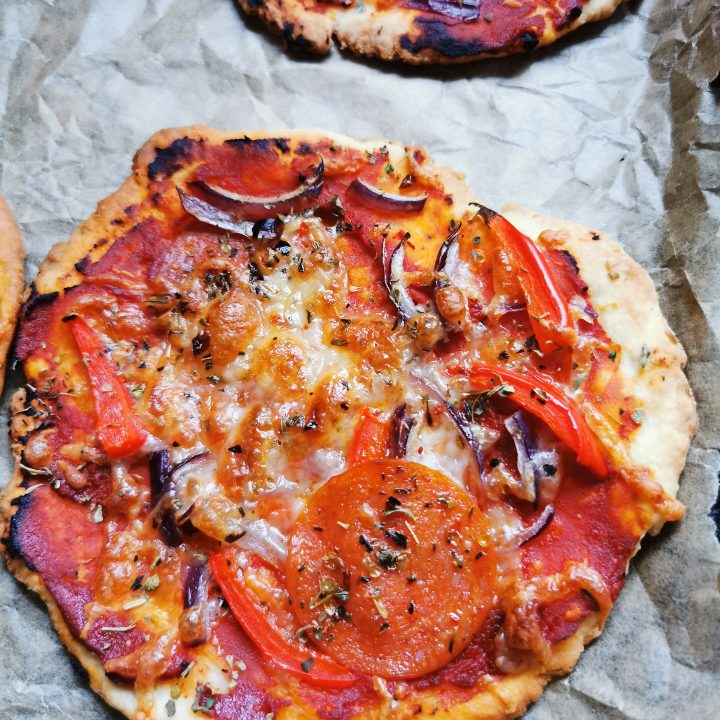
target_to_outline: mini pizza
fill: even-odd
[[[21,303],[24,284],[24,274],[23,265],[25,252],[20,231],[9,207],[0,195],[0,393],[4,385],[5,365],[6,356],[13,337],[18,310]]]
[[[607,18],[616,10],[622,0],[273,0],[237,0],[245,12],[258,17],[291,48],[324,54],[336,43],[343,49],[358,55],[414,64],[451,64],[528,52],[553,43],[559,38],[585,24]]]
[[[518,716],[552,677],[570,671],[586,642],[599,635],[642,537],[684,513],[674,495],[695,423],[694,401],[682,371],[685,355],[661,314],[647,274],[603,233],[510,207],[502,215],[475,201],[456,173],[436,167],[423,149],[310,132],[234,134],[194,127],[157,133],[137,154],[129,181],[44,262],[23,307],[16,349],[28,383],[14,396],[12,434],[18,469],[5,498],[5,551],[11,571],[44,599],[61,639],[88,671],[91,685],[106,701],[134,720],[205,717],[220,719],[440,717],[498,719]]]

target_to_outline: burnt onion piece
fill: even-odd
[[[172,468],[169,458],[169,453],[167,449],[151,452],[149,459],[150,491],[154,522],[167,544],[172,547],[178,547],[184,540],[184,535],[194,531],[190,522],[182,516],[178,517],[177,509],[173,501],[175,486],[174,478],[177,471],[190,463],[208,456],[207,451],[188,457]]]
[[[407,235],[400,242],[392,253],[388,262],[386,262],[387,252],[386,241],[384,237],[381,249],[383,268],[384,282],[390,298],[397,308],[401,320],[404,324],[412,317],[424,311],[416,305],[410,296],[404,280],[405,276],[404,267],[404,246],[407,240]]]
[[[172,469],[169,459],[169,453],[167,449],[152,452],[149,457],[149,466],[150,488],[151,507],[155,507],[162,496],[168,492]]]
[[[389,193],[373,186],[360,178],[356,178],[348,187],[352,190],[362,199],[381,209],[393,212],[418,212],[423,209],[428,197],[426,193],[414,196],[405,196],[393,193]]]
[[[276,206],[307,198],[315,199],[319,194],[322,188],[324,175],[324,162],[322,157],[316,168],[310,177],[304,179],[298,187],[290,191],[272,196],[258,196],[239,194],[210,183],[200,181],[196,183],[201,187],[226,199],[244,205],[262,205],[271,210]]]
[[[209,609],[208,598],[209,570],[207,560],[204,563],[190,567],[186,575],[183,590],[183,603],[184,609],[179,620],[179,629],[181,638],[186,645],[195,646],[205,643],[209,637]]]
[[[407,416],[407,407],[406,403],[402,403],[397,408],[393,415],[392,422],[392,451],[393,457],[401,459],[406,456],[408,440],[411,430],[415,423],[415,419]]]
[[[430,392],[441,404],[468,444],[472,452],[477,467],[480,484],[479,488],[482,498],[486,498],[486,479],[484,455],[477,440],[474,435],[471,424],[464,415],[447,400],[442,392],[432,383],[423,377],[416,371],[412,371],[410,374],[419,384]]]
[[[517,548],[522,546],[540,534],[549,524],[554,516],[554,509],[552,505],[548,504],[533,523],[517,533],[513,539]]]
[[[250,238],[265,240],[276,239],[281,234],[282,224],[277,218],[260,220],[255,222],[243,219],[237,216],[232,212],[217,207],[208,202],[177,187],[177,190],[183,209],[198,220],[209,225]]]

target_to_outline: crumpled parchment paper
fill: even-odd
[[[714,718],[720,713],[720,550],[708,512],[716,496],[720,456],[720,282],[720,90],[708,86],[720,71],[720,6],[717,0],[644,0],[628,4],[606,23],[585,28],[536,55],[446,69],[413,69],[356,60],[334,52],[327,60],[285,55],[275,39],[242,18],[230,0],[3,0],[0,4],[0,190],[16,213],[28,246],[28,280],[53,243],[64,239],[129,173],[132,154],[157,128],[201,122],[226,129],[324,128],[361,137],[384,136],[427,147],[437,159],[467,173],[469,185],[493,208],[515,200],[552,215],[599,227],[614,235],[648,270],[658,286],[663,310],[690,355],[688,371],[700,408],[700,425],[680,490],[688,517],[656,539],[647,539],[602,636],[586,651],[572,675],[552,683],[526,717],[536,720],[597,718],[651,720]],[[0,573],[0,720],[101,719],[118,716],[94,696],[56,638],[41,604],[3,569]],[[0,485],[11,475],[11,464],[3,436]]]

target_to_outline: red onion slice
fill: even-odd
[[[480,17],[481,11],[481,4],[480,0],[462,0],[458,2],[455,0],[428,0],[428,4],[431,9],[441,14],[458,20],[467,21],[475,20]]]
[[[162,496],[168,492],[172,469],[169,459],[169,453],[166,448],[161,450],[152,452],[149,457],[149,467],[150,489],[151,507],[155,507]]]
[[[414,196],[405,196],[393,193],[389,193],[376,188],[360,178],[356,178],[350,185],[350,189],[354,191],[360,198],[373,205],[383,210],[394,212],[418,212],[423,209],[428,197],[426,193]]]
[[[540,534],[548,526],[554,515],[554,510],[553,506],[549,504],[543,510],[536,520],[529,526],[518,532],[514,538],[516,545],[519,548]]]
[[[442,392],[432,383],[423,377],[416,371],[412,371],[410,374],[418,383],[429,391],[441,404],[471,449],[478,473],[480,484],[479,490],[481,498],[486,498],[486,483],[485,462],[482,450],[473,432],[471,424],[464,415],[447,400]]]
[[[415,419],[407,416],[407,407],[406,403],[402,403],[397,408],[392,419],[392,441],[393,457],[402,459],[406,456],[408,440],[412,428],[415,424]]]
[[[189,521],[183,519],[184,515],[188,508],[178,507],[176,503],[177,483],[178,477],[182,477],[183,468],[207,457],[210,453],[204,452],[188,457],[173,468],[170,464],[168,450],[164,449],[150,453],[149,464],[151,503],[154,521],[167,544],[172,547],[178,547],[184,540],[184,534],[194,532],[194,529]]]
[[[412,317],[422,311],[416,305],[412,299],[405,283],[404,258],[404,246],[407,238],[405,236],[394,250],[388,263],[386,259],[386,241],[384,237],[381,250],[384,275],[384,282],[391,300],[397,308],[401,320],[404,324]]]
[[[207,600],[209,575],[207,562],[202,564],[190,567],[185,580],[183,595],[184,608],[188,608],[198,604],[204,599]]]
[[[176,188],[183,208],[188,213],[202,222],[224,230],[248,237],[262,240],[269,239],[274,239],[279,236],[281,226],[279,221],[275,219],[254,222],[237,217],[234,213],[221,209],[198,197],[184,192],[181,188]]]
[[[435,274],[443,272],[449,275],[453,275],[456,269],[459,256],[458,240],[461,224],[458,224],[443,242],[436,257],[434,268]],[[433,282],[433,290],[439,289],[442,285],[440,280],[436,277]]]
[[[460,330],[460,325],[456,322],[450,322],[441,311],[441,304],[437,301],[438,294],[441,290],[451,284],[450,279],[458,276],[459,249],[458,240],[461,224],[458,224],[449,234],[440,247],[435,260],[432,287],[433,295],[435,299],[436,309],[446,331]]]
[[[518,469],[523,487],[523,492],[517,496],[536,504],[541,501],[552,498],[557,488],[558,478],[554,476],[558,466],[558,456],[555,449],[541,449],[533,436],[521,411],[517,412],[505,419],[504,423],[513,440],[517,453]],[[548,474],[548,468],[553,472]]]
[[[265,560],[279,569],[284,569],[287,558],[287,539],[284,534],[261,518],[249,523],[245,532],[237,542],[238,545],[248,550],[255,552]]]
[[[313,174],[307,178],[295,189],[287,192],[271,196],[255,196],[236,193],[216,185],[204,182],[197,182],[201,187],[229,200],[245,205],[263,205],[269,210],[282,203],[288,203],[305,198],[316,198],[319,194],[323,184],[324,168],[324,162],[322,157]]]
[[[181,638],[185,644],[192,647],[205,643],[209,638],[209,609],[208,598],[209,570],[207,561],[200,565],[190,567],[186,576],[183,591],[183,600],[184,610],[179,620],[179,629]]]
[[[535,502],[537,494],[536,489],[537,478],[536,469],[531,459],[531,455],[535,449],[534,444],[528,428],[520,412],[517,412],[505,419],[504,424],[511,436],[515,446],[517,455],[517,465],[523,490],[518,496],[530,502]]]

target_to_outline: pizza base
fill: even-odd
[[[6,359],[13,336],[18,312],[21,303],[24,284],[24,271],[23,267],[25,252],[20,230],[6,201],[0,196],[0,393],[3,389]]]
[[[329,3],[322,14],[306,9],[302,0],[237,0],[246,13],[260,18],[273,33],[281,37],[286,45],[294,49],[322,54],[328,53],[334,44],[357,55],[376,58],[387,61],[400,61],[415,65],[436,64],[459,64],[482,59],[503,57],[520,51],[512,48],[480,52],[463,52],[462,48],[455,47],[450,36],[439,28],[428,47],[416,50],[405,48],[400,40],[406,36],[417,43],[424,32],[414,23],[415,11],[403,8],[379,10],[367,5],[349,9],[335,7]],[[559,30],[547,19],[542,35],[538,37],[537,47],[549,46],[563,36],[588,23],[603,20],[612,15],[624,0],[590,0],[583,8],[580,16]],[[481,18],[474,22],[484,22]]]
[[[659,512],[654,532],[668,519],[679,519],[683,508],[675,499],[679,478],[697,421],[693,396],[683,371],[687,357],[661,313],[655,288],[646,272],[618,244],[600,232],[570,222],[549,218],[517,205],[507,205],[501,212],[521,230],[534,238],[548,229],[553,245],[571,251],[589,288],[589,297],[609,335],[623,347],[621,369],[631,390],[646,403],[648,417],[627,448],[631,461],[648,467],[653,478],[647,483],[665,497],[665,512]],[[366,720],[388,718],[438,718],[458,720],[504,720],[520,716],[540,695],[551,678],[571,672],[586,644],[601,634],[605,619],[597,614],[589,616],[574,634],[556,645],[548,662],[493,683],[469,700],[444,709],[429,691],[420,700],[388,702],[360,716]],[[99,203],[94,214],[77,229],[69,241],[55,245],[41,267],[35,282],[38,292],[49,292],[72,284],[80,278],[73,264],[94,251],[97,239],[108,236],[111,220],[124,217],[123,209],[143,200],[147,166],[158,150],[183,137],[204,138],[215,144],[238,135],[197,126],[159,131],[135,155],[132,174],[118,191]],[[137,712],[137,699],[132,686],[110,681],[97,657],[73,636],[41,576],[27,568],[21,559],[8,558],[5,546],[0,544],[10,569],[18,579],[42,598],[62,642],[87,671],[91,688],[109,704],[134,720],[158,720],[165,717],[165,705],[172,681],[160,683],[153,716]],[[311,140],[329,136],[339,144],[364,150],[386,145],[392,159],[404,156],[405,146],[382,139],[360,142],[341,135],[311,131],[292,131],[279,133],[255,132],[247,134],[252,139],[278,136]],[[437,175],[461,212],[474,198],[460,173],[426,162],[426,171]],[[26,492],[18,465],[0,503],[3,536],[7,536],[9,522],[14,510],[12,501]],[[281,720],[318,718],[312,710],[292,704],[275,714]],[[192,720],[198,716],[178,702],[175,719]],[[24,406],[22,389],[12,398],[15,411]],[[22,434],[21,421],[10,426],[14,442]],[[649,362],[641,368],[643,344],[651,350]],[[119,235],[127,229],[117,225]]]

